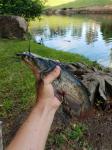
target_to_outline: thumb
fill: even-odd
[[[57,67],[44,78],[44,82],[48,84],[53,82],[60,74],[61,68],[59,66],[55,66]]]

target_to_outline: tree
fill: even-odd
[[[3,15],[16,15],[21,16],[27,19],[28,21],[30,18],[34,19],[35,17],[39,17],[42,12],[44,4],[45,3],[41,0],[0,0],[0,14]]]

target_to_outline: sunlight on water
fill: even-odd
[[[38,20],[31,22],[30,28],[33,35],[37,43],[41,43],[49,47],[54,48],[58,50],[68,51],[74,53],[78,53],[87,57],[92,60],[96,61],[102,65],[112,67],[112,16],[97,15],[95,16],[91,15],[93,16],[74,16],[70,17],[66,16],[49,16],[45,17],[44,15],[43,19],[39,22]]]

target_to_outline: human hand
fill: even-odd
[[[52,84],[53,81],[59,76],[60,72],[60,68],[59,66],[55,66],[57,67],[51,72],[42,80],[41,80],[37,89],[38,95],[38,99],[39,103],[50,108],[50,107],[57,110],[57,109],[60,105],[61,104],[57,97],[54,95],[54,90]]]
[[[56,68],[46,76],[45,76],[43,80],[40,79],[40,74],[36,66],[35,66],[30,62],[27,60],[25,60],[25,63],[28,64],[28,65],[32,71],[36,79],[37,82],[38,80],[38,85],[36,89],[38,104],[38,106],[41,106],[39,107],[43,109],[46,108],[52,110],[52,109],[56,111],[60,105],[61,103],[58,98],[54,95],[54,90],[52,84],[53,81],[59,76],[60,72],[60,70],[61,70],[59,66],[56,66]]]

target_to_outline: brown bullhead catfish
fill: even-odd
[[[57,65],[60,66],[61,70],[60,76],[54,81],[53,82],[52,84],[54,88],[54,90],[56,94],[59,98],[60,100],[63,104],[62,104],[65,110],[65,111],[69,112],[78,117],[79,116],[84,113],[88,111],[89,110],[91,106],[89,98],[89,93],[85,86],[84,86],[78,78],[66,69],[64,63],[61,63],[57,61],[50,59],[42,57],[38,55],[32,54],[34,53],[32,53],[26,52],[22,53],[16,55],[19,56],[23,59],[21,60],[27,60],[31,62],[36,66],[40,73],[42,79],[45,76],[54,69]]]

